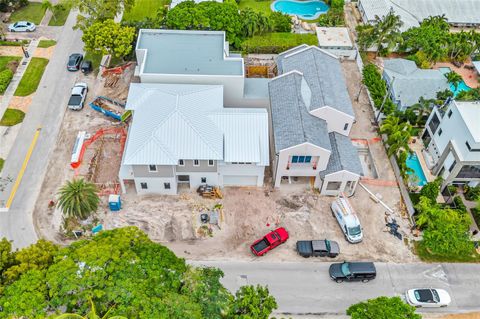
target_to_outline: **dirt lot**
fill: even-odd
[[[296,241],[301,239],[328,238],[339,242],[342,252],[338,259],[347,259],[404,262],[417,260],[404,242],[383,231],[385,224],[385,208],[371,200],[369,194],[359,186],[355,195],[349,200],[358,213],[364,229],[364,242],[354,245],[346,243],[335,219],[331,216],[329,205],[334,198],[321,196],[301,185],[286,185],[280,191],[268,188],[225,188],[223,200],[204,199],[192,192],[186,191],[177,196],[137,196],[132,189],[122,197],[122,211],[113,213],[108,211],[105,197],[98,215],[104,227],[108,229],[130,225],[135,225],[147,232],[152,239],[163,243],[181,256],[191,259],[255,259],[249,251],[249,245],[256,239],[278,226],[284,226],[289,232],[291,237],[288,242],[259,260],[300,260],[294,249]],[[121,154],[115,141],[104,141],[105,146],[99,151],[97,143],[86,152],[83,166],[76,172],[69,167],[71,152],[78,130],[85,130],[92,134],[100,128],[116,125],[101,114],[87,107],[79,112],[67,112],[59,139],[58,145],[49,164],[49,171],[36,207],[35,218],[38,231],[48,239],[62,242],[62,237],[58,235],[62,219],[59,210],[47,210],[49,199],[55,199],[55,193],[64,182],[76,176],[85,176],[90,168],[88,164],[95,155],[100,156],[97,180],[104,183],[116,177]],[[401,217],[400,197],[393,173],[381,143],[377,142],[375,130],[371,126],[372,116],[365,91],[361,92],[358,103],[355,99],[359,92],[360,76],[354,62],[343,62],[344,70],[357,117],[357,121],[350,137],[366,141],[373,158],[371,165],[376,169],[378,180],[366,180],[362,183],[374,194],[378,194],[386,204],[396,212],[396,217],[404,232],[408,233],[408,220]],[[203,233],[199,231],[201,224],[199,217],[201,212],[211,210],[216,203],[221,203],[223,207],[218,228],[215,224]],[[119,99],[126,98],[128,90],[127,84],[121,81],[117,90],[105,89],[102,83],[97,84],[89,95],[89,101],[100,94]],[[91,78],[88,83],[93,85],[95,80]]]

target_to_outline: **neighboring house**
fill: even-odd
[[[316,27],[316,32],[319,45],[318,46],[322,49],[335,55],[342,58],[351,59],[355,59],[357,52],[352,41],[350,37],[348,28],[344,27]]]
[[[199,31],[147,29],[140,29],[136,47],[136,53],[138,65],[135,72],[142,83],[188,84],[219,85],[224,85],[224,105],[228,107],[268,107],[268,79],[258,78],[245,78],[244,61],[240,54],[229,53],[229,43],[225,40],[225,31]]]
[[[203,184],[223,186],[262,186],[265,168],[269,163],[268,113],[264,108],[223,108],[223,87],[219,85],[195,85],[131,83],[126,108],[134,112],[123,156],[119,175],[122,191],[126,191],[125,184],[133,182],[138,193],[177,194],[178,188],[182,186],[194,189]]]
[[[279,55],[277,62],[280,75],[272,80],[269,84],[272,124],[273,154],[273,181],[275,187],[280,187],[282,183],[300,179],[318,189],[325,195],[337,195],[344,191],[348,196],[354,192],[360,177],[363,173],[357,151],[348,137],[354,118],[353,109],[349,98],[342,71],[338,58],[318,48],[302,45]]]
[[[375,16],[383,17],[387,15],[392,8],[395,14],[400,16],[403,23],[401,30],[404,31],[412,27],[417,27],[425,19],[432,16],[439,16],[444,15],[452,26],[465,27],[463,26],[475,27],[480,25],[480,1],[476,0],[359,0],[357,5],[364,23],[375,23]]]
[[[409,107],[417,103],[422,96],[425,99],[435,99],[438,91],[443,91],[451,89],[446,78],[441,71],[432,69],[419,69],[413,61],[399,58],[400,59],[388,59],[384,60],[384,65],[383,78],[386,82],[393,102],[397,105],[398,109],[403,111]]]
[[[423,153],[425,159],[427,164],[431,170],[433,175],[442,177],[444,181],[442,188],[450,184],[461,184],[470,183],[471,186],[477,185],[480,181],[480,102],[466,102],[452,101],[444,112],[435,107],[428,119],[422,139],[426,148]]]

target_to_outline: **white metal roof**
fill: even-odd
[[[189,85],[138,83],[131,83],[126,108],[134,111],[132,124],[129,130],[123,164],[128,165],[177,165],[179,159],[222,160],[236,162],[253,162],[262,165],[268,165],[268,117],[265,110],[251,109],[223,109],[223,87],[215,85]],[[262,146],[266,143],[266,149],[254,147],[250,144],[255,138],[259,140],[256,145]]]
[[[318,40],[319,47],[343,47],[352,48],[353,44],[351,40],[349,35],[348,28],[344,27],[316,27],[316,32]]]
[[[396,15],[400,15],[403,23],[402,30],[406,30],[412,27],[418,26],[421,21],[430,16],[445,15],[449,23],[460,24],[480,24],[480,0],[360,0],[360,4],[364,10],[367,20],[371,22],[375,20],[375,16],[383,17],[387,14],[392,7]]]
[[[455,101],[456,106],[464,121],[471,134],[475,141],[480,142],[480,125],[478,124],[480,117],[480,101],[469,102],[465,102]]]
[[[480,74],[480,61],[472,61],[473,64],[478,73]]]

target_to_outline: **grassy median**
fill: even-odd
[[[13,126],[22,122],[25,116],[25,114],[23,111],[16,109],[7,108],[1,120],[0,121],[0,126]]]
[[[37,90],[38,86],[49,60],[44,58],[39,58],[34,57],[31,60],[14,94],[16,96],[27,96],[33,93]]]

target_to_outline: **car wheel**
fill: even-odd
[[[343,281],[343,279],[336,279],[335,282],[338,283],[342,283]]]
[[[439,307],[447,307],[447,305],[442,305]]]
[[[362,282],[365,283],[369,282],[371,280],[367,279],[363,279]]]

